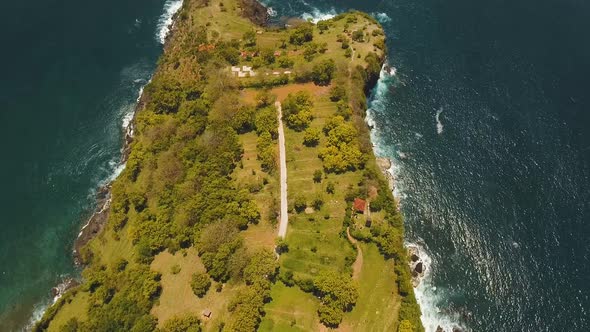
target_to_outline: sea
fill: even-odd
[[[294,16],[316,21],[353,9],[364,10],[379,20],[386,30],[389,55],[377,86],[372,90],[367,114],[377,155],[393,159],[391,171],[396,180],[395,192],[406,220],[406,245],[417,247],[426,265],[426,274],[416,290],[426,331],[433,332],[440,326],[449,332],[454,328],[472,331],[590,331],[590,22],[590,1],[584,0],[364,0],[264,0],[275,23]],[[0,146],[3,157],[0,167],[0,331],[20,331],[34,321],[53,300],[50,288],[78,274],[71,256],[72,243],[95,206],[97,190],[122,171],[121,154],[124,131],[133,114],[137,98],[154,71],[173,13],[181,6],[181,0],[109,0],[93,3],[30,0],[2,2],[0,13],[0,46]]]

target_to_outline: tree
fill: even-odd
[[[343,100],[340,100],[337,104],[337,109],[336,114],[342,117],[346,120],[349,120],[352,115],[352,109],[348,103]]]
[[[163,332],[197,332],[201,331],[200,325],[200,321],[197,317],[188,315],[188,316],[179,317],[177,316],[171,319],[167,320],[164,324],[163,328]]]
[[[358,289],[351,277],[347,275],[340,274],[334,271],[322,271],[313,281],[315,293],[320,297],[322,303],[318,311],[321,322],[330,327],[336,327],[341,321],[343,316],[343,312],[350,311],[356,302],[358,295]]]
[[[321,35],[323,32],[328,30],[330,25],[328,21],[323,20],[316,23]]]
[[[316,170],[313,175],[313,181],[316,183],[320,183],[322,179],[323,173],[321,170]]]
[[[254,107],[241,105],[231,119],[232,123],[232,127],[239,133],[245,133],[251,131],[254,127],[255,115],[256,113]]]
[[[311,97],[308,92],[302,91],[295,93],[290,93],[283,102],[282,107],[284,120],[289,127],[297,131],[304,130],[311,122],[313,118],[311,111],[313,104]]]
[[[277,112],[274,106],[270,106],[262,109],[258,111],[255,117],[255,125],[257,134],[260,135],[265,132],[269,132],[272,138],[276,138],[278,135],[278,117]]]
[[[312,75],[312,79],[316,85],[329,85],[333,77],[335,69],[335,63],[333,59],[327,59],[318,63],[313,66]]]
[[[364,34],[362,30],[355,30],[352,34],[352,39],[357,42],[364,42]]]
[[[276,59],[275,58],[274,52],[273,50],[269,48],[265,48],[260,52],[260,56],[266,65],[270,65],[274,63]]]
[[[345,88],[341,85],[334,85],[330,90],[330,100],[334,102],[345,100],[347,93]]]
[[[279,266],[274,253],[267,249],[263,249],[255,253],[252,257],[249,263],[244,270],[244,278],[247,284],[252,284],[260,280],[273,281],[277,274]]]
[[[278,58],[278,63],[279,67],[284,68],[289,68],[293,66],[294,65],[294,61],[288,57],[286,56],[282,56]]]
[[[314,58],[318,51],[319,45],[316,43],[312,42],[307,44],[303,47],[303,55],[305,60],[309,62],[311,62]]]
[[[321,322],[328,327],[332,327],[333,328],[338,327],[344,315],[343,311],[333,305],[327,304],[322,303],[318,309],[318,315]]]
[[[290,34],[290,38],[289,39],[291,44],[297,45],[301,45],[307,42],[308,42],[312,41],[313,37],[313,26],[310,24],[303,24],[298,27]]]
[[[318,129],[314,128],[309,128],[305,130],[305,131],[303,139],[303,144],[308,147],[313,147],[318,145],[320,140],[320,136],[321,132]]]
[[[289,248],[287,242],[282,238],[278,238],[276,242],[276,247],[275,249],[278,254],[280,254],[285,253],[289,251]]]
[[[265,107],[272,106],[276,100],[276,96],[272,94],[269,90],[265,89],[257,93],[256,97],[255,98],[256,104],[256,108],[260,109]]]
[[[211,285],[211,282],[209,276],[205,273],[195,273],[192,275],[191,282],[191,287],[195,295],[196,295],[201,298],[202,297],[206,294],[209,289]]]
[[[350,310],[355,303],[358,296],[358,290],[356,285],[349,275],[341,274],[331,270],[320,272],[318,276],[313,281],[315,290],[324,303],[333,303],[342,310]]]
[[[243,34],[243,39],[246,47],[251,47],[256,45],[256,32],[253,30],[249,30]]]

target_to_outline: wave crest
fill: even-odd
[[[182,6],[184,0],[167,0],[164,5],[164,13],[160,17],[158,21],[156,37],[158,41],[162,44],[164,44],[168,35],[173,24],[173,18],[174,16]]]

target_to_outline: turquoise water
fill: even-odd
[[[71,1],[33,1],[23,2],[2,2],[0,13],[2,27],[0,61],[3,65],[0,82],[0,148],[2,155],[0,166],[0,199],[2,210],[0,222],[0,331],[9,331],[24,326],[34,312],[41,312],[45,304],[51,301],[49,290],[66,277],[75,275],[71,253],[73,241],[94,205],[94,191],[117,170],[122,142],[123,120],[133,109],[141,85],[150,77],[162,47],[157,35],[159,18],[164,11],[164,1],[108,1],[83,3]]]

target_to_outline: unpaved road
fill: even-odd
[[[277,101],[275,104],[278,112],[279,157],[280,177],[280,219],[278,235],[280,238],[284,238],[286,235],[288,223],[287,190],[287,174],[286,159],[285,140],[283,124],[282,117],[282,110],[281,103]]]

